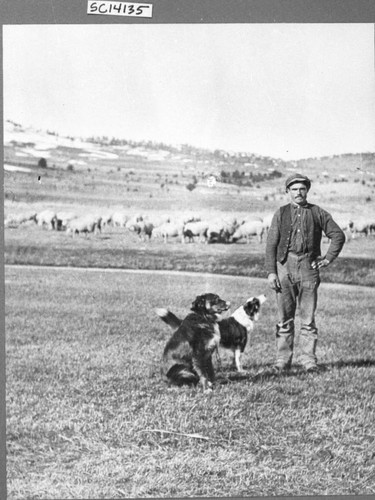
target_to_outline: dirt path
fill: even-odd
[[[224,279],[249,280],[253,282],[266,283],[267,279],[263,278],[242,276],[223,274],[182,271],[164,270],[127,269],[119,268],[82,267],[62,266],[50,266],[16,265],[5,265],[5,273],[7,269],[26,269],[43,270],[48,272],[48,270],[70,272],[68,271],[81,272],[121,273],[136,274],[143,274],[166,275],[182,277],[184,276],[189,277],[213,278]],[[321,287],[324,289],[333,289],[338,290],[349,289],[354,292],[356,290],[366,291],[375,295],[375,287],[371,287],[358,285],[328,283],[324,283],[324,275],[322,272],[322,282]]]

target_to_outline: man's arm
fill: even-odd
[[[276,263],[277,259],[277,248],[280,238],[280,209],[274,215],[268,232],[266,244],[266,259],[265,263],[266,267],[266,270],[268,274],[277,272],[277,267]]]
[[[268,280],[270,288],[278,292],[281,291],[281,286],[277,274],[277,248],[280,238],[280,210],[278,210],[273,217],[267,237],[266,248],[266,269],[268,276]]]
[[[325,258],[330,263],[337,258],[341,251],[345,242],[345,235],[344,233],[329,213],[322,209],[321,210],[321,216],[322,228],[325,234],[330,240],[330,244],[327,252]]]

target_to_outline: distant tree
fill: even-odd
[[[38,167],[43,168],[47,168],[47,162],[45,158],[40,158],[38,162]]]
[[[190,192],[194,190],[196,186],[196,184],[192,183],[190,183],[186,185],[186,187]]]

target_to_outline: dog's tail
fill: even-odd
[[[182,322],[183,321],[174,314],[168,310],[164,308],[158,308],[154,310],[156,313],[162,320],[164,322],[174,330],[178,328],[181,324]]]
[[[170,368],[166,374],[167,380],[171,383],[178,386],[187,385],[198,384],[199,378],[197,374],[191,371],[185,366],[182,364],[175,364]]]

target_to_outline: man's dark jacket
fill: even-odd
[[[308,203],[301,209],[306,210],[306,234],[304,235],[306,243],[306,251],[311,262],[321,255],[321,244],[322,232],[331,240],[330,245],[325,258],[332,262],[339,254],[345,242],[345,235],[329,213],[318,206]],[[292,204],[288,204],[280,208],[274,215],[268,234],[266,248],[266,270],[268,274],[273,273],[277,273],[277,261],[283,264],[287,259],[292,231]]]

